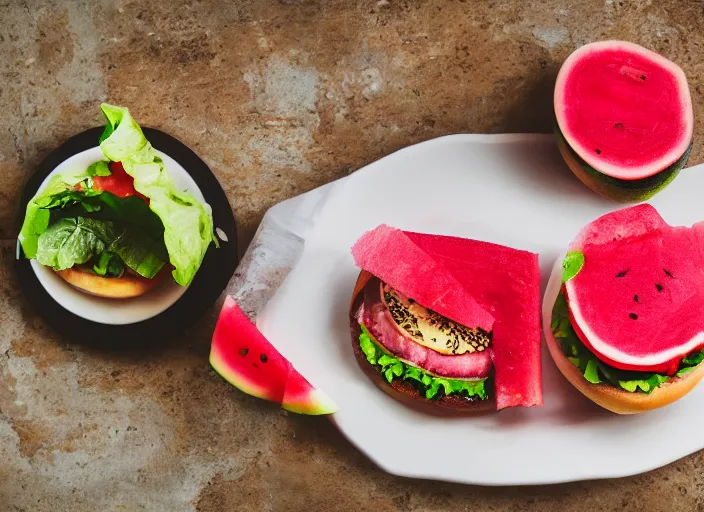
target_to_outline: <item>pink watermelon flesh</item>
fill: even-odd
[[[687,81],[682,69],[664,57],[635,44],[621,41],[604,41],[586,45],[573,52],[560,69],[555,87],[554,102],[558,126],[569,145],[586,163],[601,173],[623,180],[638,180],[654,175],[676,162],[686,151],[693,137],[693,110]]]
[[[284,409],[305,414],[329,414],[336,411],[337,407],[325,394],[315,388],[276,350],[242,311],[234,299],[227,296],[216,325],[211,345],[210,362],[217,373],[234,386],[250,395],[281,404]]]
[[[494,320],[493,315],[474,298],[473,291],[461,286],[457,279],[410,239],[407,233],[385,225],[381,225],[365,234],[353,245],[352,253],[357,266],[369,272],[410,298],[411,297],[423,306],[467,327],[483,329],[488,332],[492,331]]]
[[[492,339],[495,388],[497,409],[515,406],[543,406],[542,385],[540,310],[540,273],[537,254],[491,243],[454,237],[405,232],[406,236],[420,249],[450,274],[483,305],[489,309],[496,319]]]
[[[580,338],[600,359],[616,368],[672,374],[676,371],[682,357],[704,345],[704,224],[692,227],[670,227],[652,206],[644,204],[605,215],[585,227],[568,250],[583,252],[585,263],[575,277],[564,284],[573,325]]]

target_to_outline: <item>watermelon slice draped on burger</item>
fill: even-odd
[[[104,157],[85,168],[75,168],[52,177],[47,186],[36,194],[28,204],[19,238],[25,257],[51,268],[74,287],[94,295],[119,299],[126,299],[144,294],[171,273],[177,284],[188,287],[202,262],[210,243],[214,241],[211,208],[187,192],[176,188],[163,162],[126,108],[102,103],[101,108],[106,120],[106,126],[99,142]]]
[[[353,293],[350,311],[353,350],[358,364],[377,386],[402,401],[469,411],[489,410],[517,406],[539,406],[543,405],[540,351],[540,278],[537,254],[481,241],[404,231],[385,225],[381,225],[361,236],[352,249],[354,260],[361,271]]]
[[[620,414],[633,414],[668,405],[688,393],[704,376],[704,293],[704,223],[689,227],[668,225],[651,205],[643,204],[607,214],[586,225],[570,245],[561,266],[557,266],[553,280],[562,282],[555,302],[546,299],[544,328],[550,353],[564,376],[586,396],[604,408]]]

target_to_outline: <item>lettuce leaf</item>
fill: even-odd
[[[487,398],[485,383],[486,379],[474,380],[464,380],[450,379],[434,376],[417,367],[408,364],[394,357],[383,349],[363,324],[359,324],[362,331],[359,338],[360,347],[370,364],[378,366],[381,372],[389,383],[398,377],[413,383],[416,388],[428,399],[437,399],[444,395],[457,394],[470,397],[476,397],[482,400]]]
[[[122,263],[144,277],[153,278],[165,264],[162,238],[153,238],[137,226],[100,219],[85,217],[64,217],[51,224],[39,238],[36,259],[42,265],[49,266],[58,271],[84,264],[97,259],[94,269],[101,276],[103,269],[107,270],[109,261],[100,261],[104,252],[114,253]]]
[[[704,350],[699,350],[689,354],[681,360],[677,373],[672,377],[651,372],[642,372],[617,369],[599,360],[581,341],[574,330],[570,320],[567,302],[563,292],[560,292],[553,308],[551,328],[561,350],[572,363],[579,368],[588,382],[595,384],[604,383],[631,392],[642,392],[648,394],[671,379],[679,377],[695,369],[697,365],[704,361]]]
[[[118,255],[109,251],[105,251],[99,255],[97,261],[93,267],[93,271],[100,276],[117,277],[122,275],[125,265]]]
[[[86,263],[99,254],[106,250],[114,236],[114,227],[112,223],[79,217],[80,218],[63,218],[49,226],[39,238],[36,259],[40,264],[51,267],[55,270],[64,270],[80,264]]]
[[[91,176],[90,171],[78,171],[74,170],[53,177],[42,191],[38,192],[27,205],[24,220],[18,238],[27,259],[36,258],[39,237],[48,229],[50,220],[50,208],[60,208],[78,201],[80,195],[72,190],[77,185]]]
[[[150,199],[150,207],[160,218],[164,227],[164,240],[171,263],[174,267],[173,275],[176,282],[184,286],[190,283],[201,264],[209,245],[213,240],[213,224],[210,206],[200,202],[189,193],[177,190],[166,170],[164,164],[126,108],[102,103],[101,108],[107,122],[100,144],[103,154],[112,161],[120,161],[128,174],[134,178],[134,186],[137,191]]]
[[[572,252],[568,252],[563,262],[563,283],[568,281],[575,277],[581,270],[585,262],[584,255],[581,251],[576,251]]]

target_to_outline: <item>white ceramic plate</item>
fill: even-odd
[[[69,311],[88,320],[111,325],[121,325],[135,323],[154,317],[171,306],[184,294],[188,287],[179,286],[173,279],[168,279],[148,293],[129,300],[110,299],[93,296],[80,291],[70,285],[48,267],[42,265],[31,259],[30,264],[39,281],[53,299]],[[40,185],[39,191],[43,190],[54,175],[74,169],[84,169],[96,161],[105,159],[99,146],[78,153],[64,161],[54,169]],[[205,202],[202,194],[195,182],[182,166],[172,158],[162,152],[158,151],[178,190],[187,190],[198,200]]]
[[[617,416],[598,408],[573,388],[557,370],[547,352],[543,350],[544,408],[517,408],[477,417],[439,417],[418,412],[398,403],[376,388],[357,366],[352,351],[347,317],[351,292],[358,273],[349,250],[361,233],[383,223],[406,229],[476,238],[539,252],[544,291],[555,260],[580,227],[600,215],[622,207],[594,195],[575,178],[561,160],[551,136],[480,136],[460,135],[437,139],[399,151],[362,169],[334,187],[318,213],[300,261],[261,314],[257,323],[263,332],[303,375],[330,395],[341,408],[332,419],[348,439],[382,468],[397,475],[487,485],[541,484],[624,476],[654,469],[704,447],[699,425],[704,421],[704,386],[669,407],[636,416]],[[704,206],[700,196],[704,186],[704,168],[685,170],[670,187],[651,200],[668,222],[686,224],[704,219]]]

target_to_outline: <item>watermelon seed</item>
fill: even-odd
[[[673,274],[669,271],[667,269],[663,269],[664,272],[668,277],[673,278],[674,278]]]
[[[638,295],[634,295],[634,300],[635,302],[639,302],[639,300]]]
[[[248,352],[248,348],[244,348],[239,351],[239,352],[242,357],[246,356]]]
[[[616,129],[621,130],[624,128],[623,124],[619,122],[618,122],[614,125]]]
[[[629,271],[629,269],[623,271],[618,273],[616,276],[618,278],[622,278],[626,276],[626,275]]]
[[[646,76],[645,75],[641,75],[640,78],[641,80],[645,80],[646,78]]]
[[[638,315],[634,313],[630,313],[629,316],[631,319],[636,320],[638,319]]]
[[[266,355],[265,354],[261,354],[260,357],[260,359],[262,363],[266,363],[268,359]]]
[[[595,150],[597,154],[601,154],[601,150],[597,148],[595,149],[597,150]]]
[[[662,285],[658,284],[655,285],[658,292],[660,292],[665,288]]]

